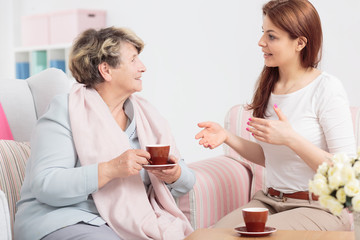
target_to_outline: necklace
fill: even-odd
[[[302,75],[299,79],[300,80],[295,81],[287,90],[282,93],[283,94],[288,94],[299,82],[299,81],[303,80],[303,79],[309,68],[306,68],[306,69]]]

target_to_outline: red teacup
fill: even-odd
[[[257,208],[253,207],[255,208],[246,208],[242,209],[243,218],[248,232],[264,232],[265,228],[265,226],[268,216],[268,209],[264,208]]]
[[[169,156],[170,146],[168,145],[147,145],[145,150],[149,152],[151,157],[150,157],[149,161],[151,165],[164,165],[170,163],[168,162]]]

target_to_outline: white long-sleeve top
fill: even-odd
[[[331,153],[346,153],[354,157],[356,150],[352,119],[349,107],[347,96],[342,84],[337,78],[323,71],[315,80],[305,87],[295,92],[289,94],[279,95],[271,94],[267,108],[266,114],[268,119],[278,119],[272,105],[277,104],[288,120],[295,131],[319,148]],[[290,193],[298,191],[307,191],[309,180],[313,178],[315,172],[296,154],[289,147],[282,145],[274,145],[258,141],[264,150],[266,171],[266,186],[271,187],[285,193]]]

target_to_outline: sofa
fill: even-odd
[[[2,239],[11,239],[15,212],[21,186],[24,176],[26,161],[31,151],[29,143],[32,130],[37,120],[46,110],[47,106],[54,95],[69,91],[72,80],[59,69],[49,68],[25,80],[10,79],[6,80],[0,80],[0,102],[3,108],[12,136],[13,140],[0,139],[0,231]],[[210,227],[226,214],[247,203],[255,192],[263,188],[265,176],[264,168],[252,163],[241,157],[230,148],[224,145],[224,155],[218,156],[188,164],[196,172],[196,183],[190,192],[176,200],[179,207],[188,218],[194,229]],[[251,135],[245,129],[247,120],[251,114],[240,104],[231,108],[225,117],[224,126],[232,132],[249,140],[253,140]],[[360,116],[358,108],[352,108],[356,137],[359,138],[359,122]]]
[[[60,70],[52,68],[31,77],[25,80],[7,79],[0,79],[0,119],[1,124],[0,129],[2,133],[6,130],[4,126],[6,123],[10,129],[11,135],[6,138],[8,140],[0,140],[0,227],[1,239],[11,239],[12,233],[12,226],[14,221],[15,205],[19,198],[19,193],[24,176],[26,161],[30,154],[30,147],[29,143],[32,130],[38,118],[47,110],[47,106],[54,95],[62,93],[68,92],[70,88],[72,80]],[[0,134],[0,136],[4,136],[4,134]],[[6,233],[4,238],[3,233]],[[6,118],[4,123],[4,116]]]

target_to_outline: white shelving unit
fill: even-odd
[[[68,64],[69,52],[72,44],[63,44],[59,45],[48,45],[44,46],[24,47],[20,47],[15,49],[15,63],[29,63],[29,77],[47,68],[52,67],[57,67],[52,65],[58,61],[64,61],[65,67],[64,65],[65,73],[71,76],[71,74],[68,68]]]

